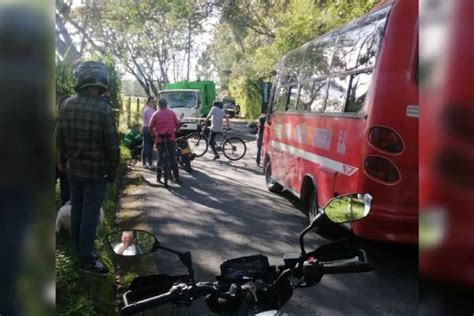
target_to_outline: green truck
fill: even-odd
[[[159,98],[165,98],[168,104],[168,108],[174,111],[181,121],[181,131],[195,131],[199,129],[200,118],[207,116],[211,108],[216,96],[215,85],[214,81],[195,81],[191,82],[185,81],[180,81],[182,82],[171,83],[166,86],[166,90],[161,90],[159,93]]]
[[[198,110],[194,113],[196,117],[201,117],[206,116],[209,112],[216,97],[216,92],[215,83],[212,81],[182,81],[174,83],[170,83],[166,86],[166,90],[160,91],[160,95],[165,94],[171,90],[175,96],[178,91],[175,90],[181,90],[183,94],[190,94],[192,90],[199,94],[198,104],[193,105],[192,109]]]

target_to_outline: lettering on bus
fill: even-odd
[[[346,151],[345,138],[346,140],[347,132],[345,131],[340,131],[339,133],[337,147],[337,153],[343,155],[345,155]]]
[[[332,131],[328,129],[316,128],[313,138],[313,146],[314,146],[321,149],[328,150],[330,149],[332,136]]]

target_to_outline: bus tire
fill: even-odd
[[[312,223],[314,219],[320,212],[318,204],[316,189],[314,188],[313,188],[311,193],[310,198],[308,205],[308,218],[310,223]]]
[[[265,178],[266,186],[269,191],[273,193],[278,193],[282,191],[284,187],[277,182],[271,177],[271,166],[270,159],[267,159],[265,166]]]

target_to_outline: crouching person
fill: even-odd
[[[142,149],[143,137],[141,133],[140,132],[140,128],[139,124],[134,124],[133,126],[128,132],[125,136],[123,140],[123,144],[129,149],[132,157],[132,159],[136,160],[140,159]]]
[[[106,103],[100,100],[100,97],[108,87],[108,71],[102,63],[89,61],[78,64],[74,70],[76,95],[66,100],[60,111],[56,131],[57,154],[59,158],[62,152],[68,157],[67,168],[69,176],[71,192],[71,231],[81,270],[87,272],[102,275],[108,274],[108,270],[100,261],[93,251],[93,247],[100,214],[100,208],[105,196],[107,181],[113,183],[119,160],[118,138],[112,108]],[[65,167],[58,158],[58,168],[63,171]]]

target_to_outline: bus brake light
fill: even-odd
[[[397,183],[400,179],[400,174],[394,164],[389,160],[383,157],[379,156],[368,156],[365,160],[364,165],[364,169],[368,175],[382,181],[390,183]]]
[[[402,140],[398,135],[398,134],[391,129],[386,127],[375,126],[370,129],[368,136],[368,139],[370,143],[378,149],[388,152],[388,153],[397,154],[402,152],[404,147]]]

